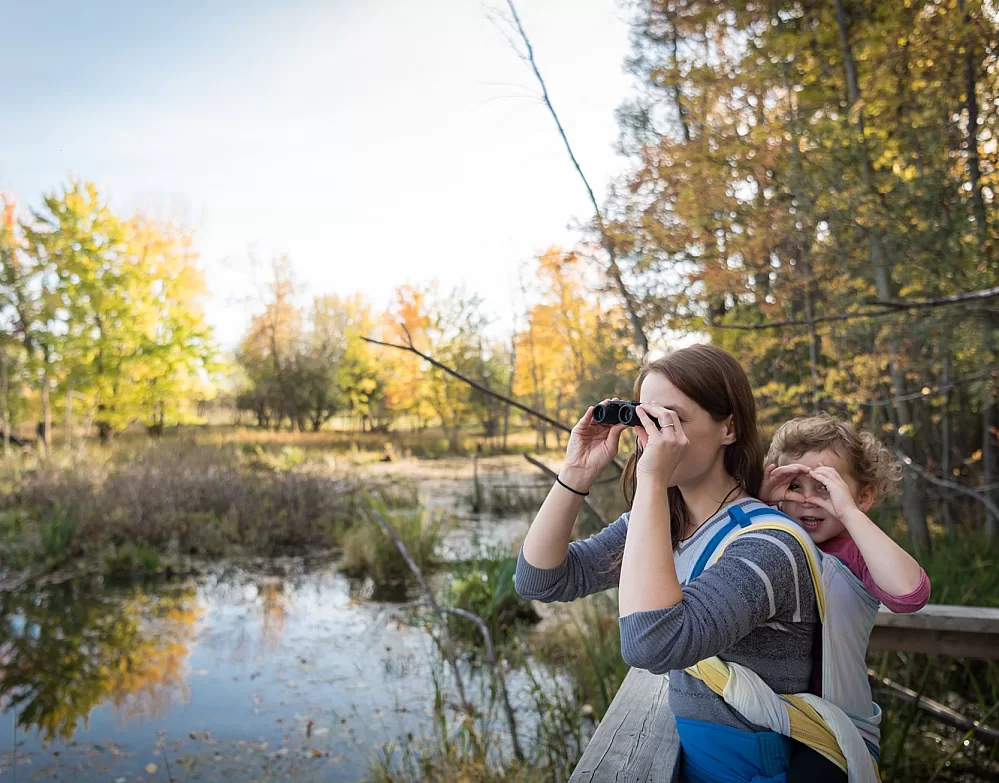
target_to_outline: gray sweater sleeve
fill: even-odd
[[[521,550],[515,573],[515,589],[522,597],[545,602],[569,601],[618,586],[621,569],[614,562],[620,558],[625,543],[629,513],[625,514],[598,533],[584,540],[570,543],[566,560],[560,565],[551,569],[542,569],[529,564]]]
[[[658,673],[684,668],[708,657],[722,653],[759,626],[771,621],[794,622],[817,622],[817,606],[806,560],[800,546],[791,535],[779,531],[766,531],[741,536],[732,542],[718,561],[682,589],[683,597],[680,604],[666,609],[632,613],[620,619],[622,656],[629,665]]]

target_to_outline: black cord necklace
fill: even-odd
[[[730,490],[726,495],[717,508],[705,521],[706,522],[715,516],[729,501],[733,494],[741,489],[741,484],[738,484]],[[702,525],[698,525],[689,535],[679,540],[682,542],[686,541],[695,534]]]

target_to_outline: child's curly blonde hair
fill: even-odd
[[[857,432],[850,423],[823,413],[811,416],[795,418],[781,425],[773,435],[765,463],[779,465],[781,457],[799,458],[806,453],[833,449],[849,464],[852,475],[861,487],[873,485],[878,498],[894,494],[902,476],[900,467],[892,457],[890,451],[869,431]]]

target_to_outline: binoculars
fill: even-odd
[[[595,423],[610,426],[621,424],[628,426],[639,426],[641,423],[635,408],[642,403],[638,401],[611,401],[597,405],[594,409],[592,419]],[[657,427],[661,429],[658,421],[654,418],[650,417]]]

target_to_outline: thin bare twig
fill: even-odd
[[[484,620],[475,613],[456,607],[438,607],[441,612],[463,618],[475,624],[482,635],[488,661],[495,672],[506,719],[511,736],[514,753],[518,760],[523,760],[524,756],[519,742],[515,715],[509,697],[504,675],[497,657],[490,632]],[[417,602],[411,604],[407,604],[399,608],[430,608],[426,602]]]
[[[895,454],[905,468],[912,471],[925,480],[937,486],[948,489],[972,498],[983,504],[998,526],[999,524],[999,507],[989,498],[988,494],[968,488],[956,482],[936,476],[921,466],[917,464],[909,457],[899,452]]]
[[[883,300],[873,299],[868,301],[869,304],[900,309],[928,308],[972,301],[977,301],[991,298],[999,297],[999,286],[990,288],[948,296],[919,300]]]
[[[372,344],[408,351],[481,392],[512,406],[564,432],[571,432],[571,427],[499,393],[473,380],[415,348],[407,331],[408,345],[403,345],[385,342],[364,336],[360,339]]]
[[[443,612],[434,597],[433,592],[422,571],[410,554],[404,543],[394,528],[382,514],[372,504],[370,511],[393,541],[396,547],[419,583],[429,605],[441,621],[441,631],[445,653],[454,675],[461,702],[462,709],[468,717],[473,713],[473,707],[467,699],[464,684],[457,663],[454,647],[446,626],[443,622]]]
[[[573,165],[583,183],[594,210],[602,245],[609,258],[608,270],[623,300],[634,331],[637,347],[645,354],[649,349],[648,341],[633,296],[625,284],[617,260],[613,243],[607,233],[605,220],[594,193],[572,149],[560,120],[552,104],[547,88],[536,61],[533,48],[512,0],[506,0],[516,28],[526,48],[526,56],[521,55],[528,63],[542,89],[542,99],[552,117]]]
[[[862,311],[817,317],[810,320],[788,320],[768,322],[757,324],[721,324],[706,319],[707,325],[712,328],[733,330],[752,331],[795,326],[807,326],[811,324],[865,318],[873,318],[889,316],[910,309],[919,309],[939,307],[972,301],[978,301],[999,296],[999,286],[992,288],[932,299],[916,300],[881,300],[875,299],[867,300],[866,304],[879,306],[884,309]]]
[[[545,465],[535,458],[528,454],[524,454],[525,459],[531,464],[553,479],[557,478],[557,473]],[[608,524],[599,511],[585,498],[583,498],[583,504],[594,516],[602,526],[606,527]]]
[[[938,720],[960,729],[972,731],[981,737],[994,743],[999,742],[999,730],[983,725],[979,722],[965,716],[938,702],[922,696],[916,692],[897,683],[887,678],[880,677],[874,670],[868,669],[868,675],[872,685],[888,690],[906,703],[913,704]]]
[[[943,394],[955,388],[975,382],[999,376],[999,365],[992,365],[980,373],[955,380],[924,391],[919,391],[902,394],[889,399],[879,399],[863,401],[852,401],[824,398],[819,399],[823,402],[828,402],[845,406],[856,405],[863,407],[884,407],[891,406],[898,401],[911,401],[919,399],[926,399]]]

